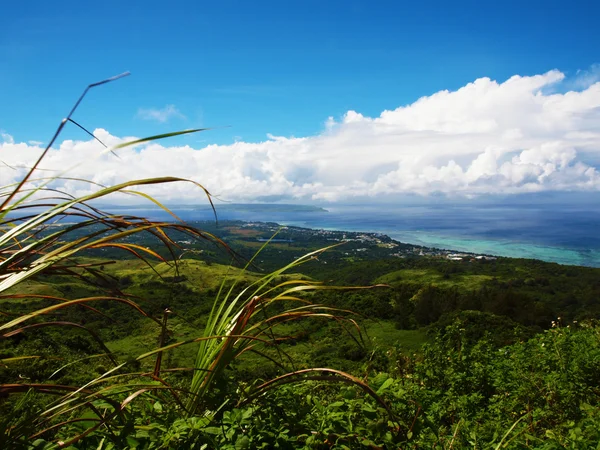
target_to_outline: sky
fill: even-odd
[[[88,84],[129,70],[132,76],[92,89],[73,117],[109,146],[135,138],[188,128],[209,127],[209,131],[119,150],[117,158],[76,127],[68,125],[41,166],[56,173],[76,164],[69,174],[108,186],[128,179],[167,175],[191,178],[225,200],[240,202],[358,202],[367,199],[393,199],[405,195],[471,198],[537,194],[547,192],[573,192],[585,195],[600,192],[600,33],[596,32],[600,3],[591,1],[454,1],[390,2],[384,1],[196,2],[118,1],[87,2],[61,1],[6,2],[0,17],[0,162],[0,184],[18,181]],[[188,184],[150,187],[146,191],[164,201],[192,203],[203,197]],[[77,195],[91,192],[93,185],[72,181],[56,181],[53,186]]]

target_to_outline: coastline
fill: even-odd
[[[371,233],[384,235],[400,243],[426,248],[432,250],[439,250],[463,253],[473,255],[484,255],[507,258],[540,260],[545,262],[576,266],[591,267],[596,268],[600,267],[600,251],[591,249],[587,251],[591,254],[587,257],[581,250],[577,249],[541,245],[517,242],[506,240],[490,240],[474,239],[452,236],[446,236],[436,233],[418,231],[358,229],[342,230],[335,227],[325,227],[315,228],[307,227],[300,221],[283,221],[279,225],[316,230],[321,229],[334,232]]]
[[[268,222],[311,229],[321,229],[335,231],[382,233],[400,242],[431,248],[451,249],[455,251],[492,255],[504,257],[533,259],[567,265],[591,267],[600,267],[600,239],[595,232],[596,215],[585,219],[586,223],[575,211],[563,211],[559,218],[556,212],[552,218],[530,212],[524,219],[512,209],[486,209],[484,214],[473,215],[472,209],[456,208],[443,210],[420,207],[411,207],[381,210],[373,207],[360,209],[339,207],[323,209],[312,207],[306,208],[295,205],[279,205],[264,209],[264,205],[253,205],[247,208],[240,205],[220,205],[217,209],[219,221],[236,220],[248,222]],[[189,208],[179,205],[171,209],[186,222],[201,221],[214,221],[213,211],[209,208]],[[171,220],[168,214],[156,208],[140,208],[133,211],[136,215],[143,215],[152,219]],[[545,226],[551,219],[552,227]],[[600,214],[596,217],[600,224]]]

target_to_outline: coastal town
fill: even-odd
[[[273,223],[247,222],[239,225],[240,229],[251,230],[260,233],[261,237],[255,239],[260,242],[265,242],[269,240],[266,236],[272,236],[277,232],[277,237],[270,239],[272,243],[302,244],[307,242],[329,244],[334,243],[345,244],[340,249],[345,256],[355,259],[369,259],[369,256],[406,258],[407,257],[431,257],[453,261],[490,260],[496,260],[496,256],[463,252],[457,252],[453,250],[433,248],[399,242],[382,233],[313,229],[294,226],[286,226]]]

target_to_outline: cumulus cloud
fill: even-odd
[[[180,118],[184,119],[186,117],[173,105],[167,105],[163,108],[142,108],[138,109],[137,116],[138,117],[145,120],[155,121],[160,123],[164,123],[168,121],[173,118]]]
[[[411,193],[461,195],[469,196],[554,191],[600,191],[600,175],[594,161],[600,161],[600,82],[590,83],[584,89],[561,92],[548,88],[567,82],[563,73],[556,70],[534,76],[514,76],[503,82],[480,78],[455,91],[441,91],[372,118],[351,110],[339,119],[327,118],[321,134],[305,137],[270,136],[263,142],[254,143],[239,141],[229,145],[211,145],[201,148],[152,143],[119,151],[120,160],[103,152],[97,141],[65,141],[50,152],[44,164],[45,169],[62,169],[76,160],[85,160],[73,174],[106,185],[121,182],[134,176],[138,178],[162,175],[174,175],[198,181],[214,193],[228,200],[245,201],[268,198],[304,201],[346,201],[365,196],[377,197]],[[0,145],[1,159],[13,167],[27,167],[39,153],[39,147],[6,141]],[[186,184],[148,187],[145,191],[166,201],[195,202],[202,198],[202,193]],[[93,188],[81,182],[69,181],[57,186],[77,195],[86,193]],[[108,131],[99,129],[94,132],[106,144],[115,144],[127,139],[113,136]],[[20,172],[0,167],[0,181],[3,185],[15,180]]]

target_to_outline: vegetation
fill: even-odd
[[[236,223],[189,224],[155,221],[102,211],[92,202],[119,191],[154,201],[132,186],[183,181],[172,178],[139,180],[112,187],[98,187],[96,194],[76,199],[52,190],[52,179],[34,179],[35,172],[52,143],[21,182],[2,191],[0,250],[0,447],[36,449],[283,448],[502,448],[575,449],[598,448],[600,440],[600,327],[597,320],[600,270],[510,259],[455,262],[433,257],[391,257],[384,251],[389,242],[331,244],[332,234],[324,237],[291,228],[280,231],[277,242],[260,242],[272,236],[273,224],[258,232]],[[56,227],[59,219],[73,223]],[[70,114],[57,131],[72,120]]]

